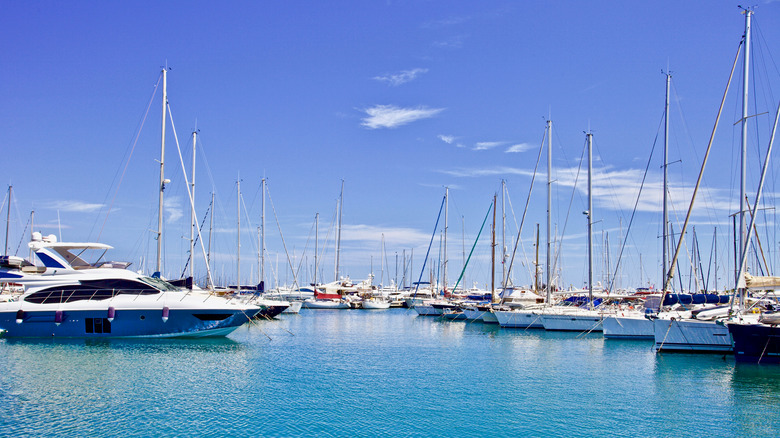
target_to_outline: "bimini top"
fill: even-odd
[[[43,236],[38,232],[34,232],[31,241],[28,245],[35,253],[46,268],[57,269],[86,269],[104,267],[118,268],[123,269],[131,264],[128,262],[115,262],[101,261],[107,250],[114,248],[107,244],[91,242],[57,242],[56,236],[52,235],[47,236]],[[82,257],[87,250],[103,250],[95,262],[88,262]]]

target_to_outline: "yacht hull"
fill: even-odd
[[[170,309],[167,313],[167,319],[163,319],[163,308],[125,309],[115,310],[113,318],[109,318],[109,309],[25,310],[19,319],[18,309],[0,311],[0,328],[7,330],[3,337],[36,338],[105,338],[109,337],[126,338],[165,337],[201,337],[224,336],[250,320],[259,309],[250,310],[240,309],[229,310],[219,309]]]
[[[540,315],[533,311],[515,310],[497,310],[493,313],[499,325],[503,328],[533,328],[544,329]]]
[[[653,321],[655,346],[656,351],[700,352],[707,353],[727,353],[732,352],[732,340],[727,327],[714,322],[693,320],[684,320],[659,318]]]
[[[648,319],[643,316],[611,316],[606,318],[602,321],[603,335],[605,339],[637,339],[654,340],[654,330],[653,321]]]
[[[763,324],[748,324],[732,323],[728,325],[728,330],[732,336],[735,359],[738,362],[766,364],[780,364],[780,327]]]

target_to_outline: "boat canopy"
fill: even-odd
[[[664,306],[668,306],[680,303],[684,305],[697,304],[725,304],[729,302],[730,298],[728,295],[724,295],[700,293],[701,294],[667,294],[664,299],[663,304]]]
[[[745,282],[745,286],[750,289],[771,289],[775,288],[780,287],[780,277],[774,276],[753,276],[745,272],[744,276]]]

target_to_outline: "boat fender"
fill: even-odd
[[[55,324],[58,326],[63,322],[64,318],[63,312],[62,310],[59,310],[55,311]]]
[[[108,318],[107,318],[109,322],[113,322],[114,319],[116,315],[116,311],[114,307],[112,306],[108,308]]]
[[[24,318],[24,311],[21,309],[19,309],[16,314],[16,322],[17,324],[21,324],[23,322]]]
[[[163,322],[167,322],[167,321],[169,318],[169,307],[165,306],[162,310],[162,318]]]

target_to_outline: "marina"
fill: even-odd
[[[323,3],[159,4],[153,14],[130,4],[8,4],[0,22],[6,33],[0,93],[0,141],[7,187],[0,208],[6,234],[0,256],[0,436],[167,436],[486,436],[633,436],[777,437],[780,433],[780,253],[776,139],[780,125],[778,49],[780,2],[726,8],[698,0],[647,4],[585,4],[571,0],[530,13],[528,5],[504,0],[481,2],[348,2],[345,9]]]
[[[248,436],[378,436],[671,436],[675,435],[775,437],[780,423],[780,375],[778,368],[737,363],[727,355],[657,354],[649,341],[605,341],[600,333],[583,334],[537,330],[507,330],[491,325],[416,316],[409,308],[375,311],[302,309],[300,313],[242,326],[227,338],[150,340],[82,339],[0,340],[0,405],[0,428],[5,436],[87,435],[92,436]]]

